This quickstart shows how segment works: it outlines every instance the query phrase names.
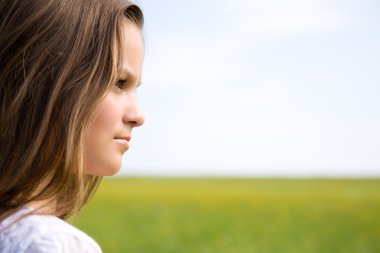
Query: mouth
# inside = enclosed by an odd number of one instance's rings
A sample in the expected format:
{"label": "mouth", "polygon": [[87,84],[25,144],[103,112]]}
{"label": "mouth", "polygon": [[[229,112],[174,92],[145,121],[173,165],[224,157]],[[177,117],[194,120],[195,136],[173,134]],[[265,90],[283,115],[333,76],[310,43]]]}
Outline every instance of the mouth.
{"label": "mouth", "polygon": [[125,150],[125,151],[128,150],[129,146],[129,142],[131,138],[132,137],[126,136],[128,137],[116,137],[115,136],[114,141],[120,144]]}

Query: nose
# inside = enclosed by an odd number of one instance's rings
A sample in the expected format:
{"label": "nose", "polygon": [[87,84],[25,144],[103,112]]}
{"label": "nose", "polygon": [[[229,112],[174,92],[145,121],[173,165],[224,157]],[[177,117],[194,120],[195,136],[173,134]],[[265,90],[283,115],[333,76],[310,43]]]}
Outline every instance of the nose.
{"label": "nose", "polygon": [[129,98],[129,105],[125,111],[123,119],[124,123],[131,125],[133,127],[138,127],[144,124],[145,118],[143,113],[135,97],[134,98],[130,97]]}

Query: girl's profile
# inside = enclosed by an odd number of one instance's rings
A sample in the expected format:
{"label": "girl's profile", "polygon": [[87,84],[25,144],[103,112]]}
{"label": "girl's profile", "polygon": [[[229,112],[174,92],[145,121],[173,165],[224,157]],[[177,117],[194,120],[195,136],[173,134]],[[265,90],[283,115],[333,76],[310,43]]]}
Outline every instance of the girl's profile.
{"label": "girl's profile", "polygon": [[143,15],[140,7],[128,1],[110,0],[0,0],[0,210],[0,253],[27,252],[101,252],[99,245],[87,235],[64,221],[68,217],[77,213],[95,191],[102,177],[116,174],[121,166],[122,154],[128,150],[133,128],[143,125],[144,117],[137,103],[135,91],[141,82],[143,55],[143,41],[142,37]]}

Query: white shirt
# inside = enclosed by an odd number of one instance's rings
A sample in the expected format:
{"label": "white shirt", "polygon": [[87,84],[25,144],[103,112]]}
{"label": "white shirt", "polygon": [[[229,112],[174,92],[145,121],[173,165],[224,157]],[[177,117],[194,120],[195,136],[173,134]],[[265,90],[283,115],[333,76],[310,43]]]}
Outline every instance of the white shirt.
{"label": "white shirt", "polygon": [[0,253],[100,253],[102,252],[98,244],[91,238],[83,232],[62,220],[52,215],[47,215],[31,214],[17,221],[17,219],[33,209],[29,208],[25,208],[8,217],[0,223]]}

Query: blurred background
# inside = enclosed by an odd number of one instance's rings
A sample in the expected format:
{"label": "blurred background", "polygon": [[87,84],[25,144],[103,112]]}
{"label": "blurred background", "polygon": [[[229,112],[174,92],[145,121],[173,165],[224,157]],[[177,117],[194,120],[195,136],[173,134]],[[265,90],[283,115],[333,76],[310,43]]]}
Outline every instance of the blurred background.
{"label": "blurred background", "polygon": [[134,131],[130,151],[126,154],[121,175],[144,176],[287,176],[357,177],[380,176],[380,8],[380,2],[375,0],[281,0],[254,1],[238,0],[177,1],[169,0],[139,0],[138,4],[142,7],[146,17],[145,33],[146,49],[143,83],[139,91],[139,99],[146,116],[146,124],[141,128]]}
{"label": "blurred background", "polygon": [[116,177],[104,179],[96,195],[73,222],[97,240],[105,252],[135,253],[152,252],[190,252],[246,253],[259,252],[332,252],[380,252],[380,12],[380,2],[376,0],[210,0],[204,1],[138,0],[146,16],[144,32],[146,50],[143,83],[138,92],[139,99],[146,116],[145,126],[134,130],[130,149],[124,158],[122,170]]}

